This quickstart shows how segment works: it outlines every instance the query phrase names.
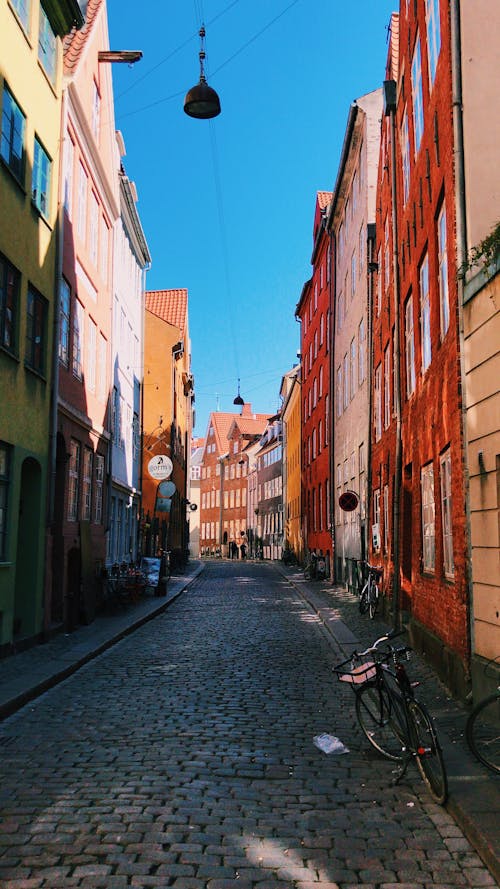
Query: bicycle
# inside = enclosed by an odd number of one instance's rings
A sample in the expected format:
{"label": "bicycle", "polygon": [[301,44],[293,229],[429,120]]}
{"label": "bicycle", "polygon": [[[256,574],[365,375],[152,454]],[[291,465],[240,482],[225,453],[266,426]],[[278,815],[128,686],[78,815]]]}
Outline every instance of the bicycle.
{"label": "bicycle", "polygon": [[[415,760],[420,773],[433,799],[442,806],[447,800],[448,790],[446,770],[438,737],[431,717],[424,705],[417,701],[414,695],[414,684],[410,681],[403,662],[409,659],[411,649],[406,646],[396,648],[389,641],[401,633],[392,631],[377,640],[364,651],[352,653],[348,659],[333,668],[340,681],[349,683],[355,695],[355,705],[357,720],[365,736],[371,745],[386,758],[400,763],[400,769],[394,783],[399,783],[405,774],[410,763]],[[381,652],[380,647],[384,643],[388,643],[386,649]]]}
{"label": "bicycle", "polygon": [[[478,701],[469,715],[466,724],[466,740],[471,750],[478,760],[493,772],[500,773],[500,683],[495,692]],[[492,664],[497,664],[497,659],[486,664],[485,673]]]}
{"label": "bicycle", "polygon": [[380,595],[379,582],[383,576],[383,569],[371,565],[365,561],[361,563],[368,569],[368,574],[365,582],[360,594],[359,601],[359,610],[362,615],[368,611],[371,619],[373,619],[378,609]]}

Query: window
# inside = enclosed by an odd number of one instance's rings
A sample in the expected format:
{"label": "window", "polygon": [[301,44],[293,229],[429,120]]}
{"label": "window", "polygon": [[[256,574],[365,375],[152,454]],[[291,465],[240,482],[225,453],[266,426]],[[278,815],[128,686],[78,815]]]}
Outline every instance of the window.
{"label": "window", "polygon": [[90,521],[91,515],[92,485],[93,455],[93,451],[89,448],[84,448],[83,461],[82,488],[82,519],[85,521]]}
{"label": "window", "polygon": [[99,251],[100,267],[100,273],[103,281],[107,281],[108,275],[108,261],[109,239],[109,229],[105,219],[101,216],[100,227],[100,247]]}
{"label": "window", "polygon": [[[88,387],[91,392],[95,392],[96,388],[96,374],[97,352],[97,327],[94,321],[89,318],[88,331],[88,364],[87,362],[88,371],[86,377]],[[129,424],[127,424],[127,430],[131,429],[130,428]]]}
{"label": "window", "polygon": [[366,338],[364,317],[359,324],[358,333],[358,382],[360,387],[365,378],[365,344]]}
{"label": "window", "polygon": [[325,427],[324,440],[325,448],[328,444],[328,440],[329,418],[329,396],[330,395],[326,394],[325,399]]}
{"label": "window", "polygon": [[373,550],[379,550],[381,545],[380,536],[380,489],[375,489],[373,496],[373,516],[372,539]]}
{"label": "window", "polygon": [[384,287],[386,291],[388,287],[390,279],[390,251],[389,228],[389,215],[387,213],[384,224]]}
{"label": "window", "polygon": [[353,338],[350,345],[350,395],[351,399],[354,398],[356,390],[356,379],[357,361],[356,346],[356,342],[355,338]]}
{"label": "window", "polygon": [[438,216],[437,224],[438,246],[438,269],[439,281],[441,337],[444,338],[449,326],[449,298],[448,275],[447,244],[447,231],[446,212],[444,204]]}
{"label": "window", "polygon": [[27,301],[26,340],[26,348],[25,361],[28,366],[39,373],[43,374],[45,370],[46,346],[46,332],[48,305],[44,297],[31,287],[28,288]]}
{"label": "window", "polygon": [[424,571],[434,571],[435,565],[435,513],[434,490],[434,472],[432,462],[421,468],[422,519],[422,554],[423,558],[422,563]]}
{"label": "window", "polygon": [[356,271],[356,251],[354,250],[352,254],[351,261],[351,299],[353,298],[355,293],[357,276]]}
{"label": "window", "polygon": [[15,177],[22,183],[24,173],[25,155],[25,127],[26,119],[10,91],[4,82],[2,116],[2,127],[0,149],[1,156]]}
{"label": "window", "polygon": [[405,307],[405,348],[406,370],[406,388],[408,397],[414,392],[416,383],[415,374],[414,336],[413,311],[413,300],[411,295],[407,301]]}
{"label": "window", "polygon": [[59,303],[59,359],[67,368],[69,363],[69,340],[70,318],[70,289],[69,285],[64,278],[61,281]]}
{"label": "window", "polygon": [[379,248],[377,256],[377,281],[376,304],[376,316],[379,317],[381,313],[382,303],[382,277],[381,254],[381,249]]}
{"label": "window", "polygon": [[388,485],[384,485],[383,494],[383,504],[384,526],[383,530],[384,542],[384,550],[387,554],[389,546],[389,489]]}
{"label": "window", "polygon": [[318,398],[321,398],[323,394],[323,366],[321,366],[319,370],[318,394]]}
{"label": "window", "polygon": [[362,272],[364,264],[365,241],[364,224],[362,224],[359,233],[359,276],[361,277]]}
{"label": "window", "polygon": [[422,355],[422,371],[425,372],[431,363],[431,340],[430,317],[429,269],[427,253],[420,267],[420,288],[421,310],[421,331],[422,343],[421,347]]}
{"label": "window", "polygon": [[84,310],[82,304],[78,301],[75,302],[75,311],[73,321],[73,358],[72,367],[73,373],[78,379],[82,379],[83,375],[83,339],[84,317]]}
{"label": "window", "polygon": [[452,502],[451,479],[451,453],[449,447],[440,458],[441,488],[442,524],[443,544],[443,566],[446,577],[451,578],[454,576],[453,541],[452,522]]}
{"label": "window", "polygon": [[343,405],[344,409],[347,409],[349,402],[349,361],[348,354],[346,353],[343,360]]}
{"label": "window", "polygon": [[29,29],[30,0],[10,0],[11,4],[15,10],[24,29],[27,33]]}
{"label": "window", "polygon": [[72,522],[77,521],[78,515],[78,500],[79,484],[80,462],[80,443],[71,438],[70,449],[70,456],[68,470],[69,475],[68,484],[68,521]]}
{"label": "window", "polygon": [[323,345],[324,337],[324,316],[322,313],[320,317],[319,334],[319,345],[321,346]]}
{"label": "window", "polygon": [[410,179],[410,148],[409,141],[408,118],[407,111],[405,107],[401,131],[401,143],[402,161],[403,183],[403,195],[404,203],[405,205],[409,197]]}
{"label": "window", "polygon": [[421,54],[420,37],[418,36],[416,41],[411,70],[413,110],[415,150],[417,153],[420,146],[424,124],[423,117],[422,74],[421,65]]}
{"label": "window", "polygon": [[9,487],[10,479],[10,458],[11,448],[6,443],[0,442],[0,561],[6,560],[7,544],[8,512]]}
{"label": "window", "polygon": [[86,233],[87,201],[87,190],[88,178],[85,169],[80,161],[79,167],[78,188],[77,228],[78,234],[82,241],[85,241]]}
{"label": "window", "polygon": [[386,429],[390,426],[391,418],[391,346],[389,342],[384,351],[384,428]]}
{"label": "window", "polygon": [[441,44],[440,25],[439,0],[425,0],[426,25],[427,29],[427,39],[429,70],[429,78],[431,86],[434,82],[438,58]]}
{"label": "window", "polygon": [[375,370],[374,385],[374,425],[375,439],[376,441],[380,440],[382,431],[382,420],[381,416],[382,412],[381,397],[382,397],[381,386],[381,377],[382,369],[380,363]]}
{"label": "window", "polygon": [[343,411],[342,396],[342,368],[340,364],[337,368],[336,377],[336,395],[337,413],[337,417],[341,416]]}
{"label": "window", "polygon": [[312,460],[316,459],[317,453],[317,432],[315,427],[312,432]]}
{"label": "window", "polygon": [[99,333],[99,339],[97,363],[97,396],[103,403],[107,398],[107,376],[106,372],[107,362],[107,342],[103,335]]}
{"label": "window", "polygon": [[317,405],[317,379],[315,376],[313,383],[313,407],[314,409]]}
{"label": "window", "polygon": [[65,145],[64,183],[64,195],[63,200],[64,206],[69,216],[71,216],[72,212],[73,173],[74,159],[74,144],[68,133],[66,134]]}
{"label": "window", "polygon": [[17,318],[19,299],[21,275],[15,267],[0,253],[0,346],[13,352],[15,351],[17,342]]}
{"label": "window", "polygon": [[95,195],[92,191],[90,202],[89,225],[89,247],[90,257],[95,267],[97,267],[98,256],[99,216],[99,206]]}
{"label": "window", "polygon": [[55,83],[56,67],[56,37],[50,23],[42,4],[40,4],[40,11],[38,49],[38,58],[42,65],[51,83]]}
{"label": "window", "polygon": [[344,322],[345,308],[344,295],[342,292],[339,294],[338,301],[337,324],[337,330],[341,331]]}
{"label": "window", "polygon": [[34,162],[32,178],[32,201],[42,215],[45,217],[49,216],[50,183],[51,161],[38,140],[35,136],[34,147]]}

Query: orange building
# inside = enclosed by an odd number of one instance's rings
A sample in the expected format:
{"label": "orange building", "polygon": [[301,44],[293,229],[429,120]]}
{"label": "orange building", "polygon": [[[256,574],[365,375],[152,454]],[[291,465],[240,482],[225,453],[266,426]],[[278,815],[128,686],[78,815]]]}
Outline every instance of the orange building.
{"label": "orange building", "polygon": [[186,513],[189,497],[188,484],[194,396],[188,321],[188,289],[172,289],[146,292],[143,406],[142,553],[154,556],[159,550],[170,550],[173,567],[186,561],[188,548],[188,527]]}

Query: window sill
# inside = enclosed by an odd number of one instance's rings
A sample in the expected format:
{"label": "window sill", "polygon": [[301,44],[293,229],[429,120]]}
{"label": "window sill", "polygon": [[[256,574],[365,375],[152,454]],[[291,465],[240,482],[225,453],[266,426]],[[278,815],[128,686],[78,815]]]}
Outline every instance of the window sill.
{"label": "window sill", "polygon": [[0,345],[0,352],[8,357],[18,364],[19,364],[20,361],[18,353],[15,352],[11,350],[7,347],[2,345]]}
{"label": "window sill", "polygon": [[25,365],[25,370],[29,372],[43,382],[47,384],[47,379],[45,374],[41,371],[31,366],[29,363],[25,362],[24,367]]}

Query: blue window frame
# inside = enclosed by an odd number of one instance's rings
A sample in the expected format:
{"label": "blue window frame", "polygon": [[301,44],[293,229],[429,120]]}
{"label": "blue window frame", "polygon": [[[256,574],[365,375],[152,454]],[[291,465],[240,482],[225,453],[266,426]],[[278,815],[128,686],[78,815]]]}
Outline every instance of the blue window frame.
{"label": "blue window frame", "polygon": [[38,139],[35,136],[34,147],[34,161],[32,179],[32,200],[39,211],[44,217],[48,217],[49,213],[49,194],[50,182],[51,162],[49,158]]}
{"label": "blue window frame", "polygon": [[0,149],[0,155],[15,177],[22,183],[25,163],[25,125],[26,119],[9,88],[4,83],[2,111],[2,123]]}
{"label": "blue window frame", "polygon": [[17,320],[21,277],[20,272],[0,253],[0,346],[14,353],[17,351]]}

